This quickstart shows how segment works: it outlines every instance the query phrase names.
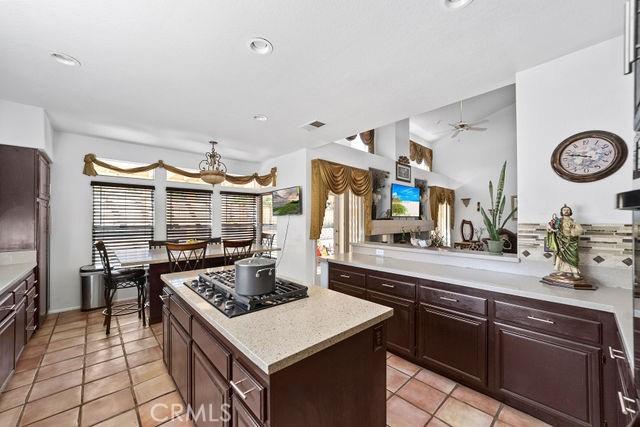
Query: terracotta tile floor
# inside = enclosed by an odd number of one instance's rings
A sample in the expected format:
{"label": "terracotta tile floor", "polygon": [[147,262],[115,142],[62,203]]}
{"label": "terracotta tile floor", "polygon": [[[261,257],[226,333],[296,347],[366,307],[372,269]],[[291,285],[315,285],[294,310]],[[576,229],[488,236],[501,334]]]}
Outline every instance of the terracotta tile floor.
{"label": "terracotta tile floor", "polygon": [[[132,426],[154,426],[166,421],[166,425],[191,425],[180,418],[180,409],[172,414],[156,410],[153,418],[151,410],[156,403],[164,404],[160,408],[180,407],[183,403],[162,361],[162,324],[144,327],[135,315],[122,317],[112,322],[111,336],[107,337],[102,326],[103,318],[99,311],[87,313],[74,311],[50,316],[29,342],[18,363],[17,370],[4,393],[0,394],[0,427],[23,425],[64,427],[77,425],[86,426],[92,425],[125,427]],[[387,354],[387,424],[392,427],[399,426],[488,426],[545,426],[542,422],[439,375],[419,367],[399,357]]]}

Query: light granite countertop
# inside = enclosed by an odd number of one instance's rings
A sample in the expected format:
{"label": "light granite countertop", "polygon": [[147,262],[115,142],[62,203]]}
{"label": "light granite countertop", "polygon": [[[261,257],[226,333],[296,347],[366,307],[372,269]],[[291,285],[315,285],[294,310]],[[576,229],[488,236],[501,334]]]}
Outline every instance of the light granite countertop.
{"label": "light granite countertop", "polygon": [[0,253],[0,294],[4,292],[6,288],[25,276],[37,266],[35,251],[21,251],[19,252],[8,252]]}
{"label": "light granite countertop", "polygon": [[221,268],[209,269],[178,273],[165,274],[161,276],[163,282],[200,314],[212,326],[259,368],[267,374],[272,374],[360,332],[392,316],[392,309],[327,289],[309,285],[307,298],[232,318],[228,318],[183,283],[193,280],[200,272],[220,270]]}
{"label": "light granite countertop", "polygon": [[368,255],[347,253],[322,258],[327,261],[351,266],[437,281],[495,292],[603,311],[614,314],[623,338],[627,354],[633,355],[633,303],[630,289],[602,286],[594,291],[582,291],[550,286],[540,283],[539,277],[437,264]]}

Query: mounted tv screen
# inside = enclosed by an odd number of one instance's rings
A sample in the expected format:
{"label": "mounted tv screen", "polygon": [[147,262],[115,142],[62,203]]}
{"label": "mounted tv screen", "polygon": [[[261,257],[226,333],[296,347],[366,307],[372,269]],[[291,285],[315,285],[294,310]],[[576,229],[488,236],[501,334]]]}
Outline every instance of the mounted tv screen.
{"label": "mounted tv screen", "polygon": [[393,183],[391,187],[391,209],[392,217],[407,218],[419,218],[420,214],[420,188],[407,186]]}
{"label": "mounted tv screen", "polygon": [[298,215],[302,213],[301,196],[301,188],[298,186],[277,190],[272,193],[272,207],[274,216],[293,215]]}

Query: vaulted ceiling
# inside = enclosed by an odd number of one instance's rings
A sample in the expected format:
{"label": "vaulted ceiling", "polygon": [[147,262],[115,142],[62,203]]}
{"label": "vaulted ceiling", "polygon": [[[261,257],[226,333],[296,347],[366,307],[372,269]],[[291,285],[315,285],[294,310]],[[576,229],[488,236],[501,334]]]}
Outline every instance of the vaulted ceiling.
{"label": "vaulted ceiling", "polygon": [[[0,2],[0,98],[45,107],[57,129],[191,151],[205,151],[210,137],[222,142],[219,151],[230,157],[259,160],[304,147],[315,146],[433,109],[513,83],[515,72],[621,34],[623,0],[476,0],[467,7],[456,11],[444,7],[443,0],[327,0],[234,0],[25,0]],[[249,51],[246,42],[257,35],[273,42],[273,54],[261,56]],[[50,59],[50,52],[63,52],[81,60],[82,67],[66,67]],[[328,124],[311,133],[299,127],[316,119]],[[270,117],[265,123],[252,120],[257,113]]]}

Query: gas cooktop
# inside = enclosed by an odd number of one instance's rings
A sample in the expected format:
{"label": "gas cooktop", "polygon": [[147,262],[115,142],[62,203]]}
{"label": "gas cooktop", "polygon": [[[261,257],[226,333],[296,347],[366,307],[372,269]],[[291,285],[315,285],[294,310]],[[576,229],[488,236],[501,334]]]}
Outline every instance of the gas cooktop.
{"label": "gas cooktop", "polygon": [[215,272],[200,273],[198,279],[183,283],[194,291],[218,310],[228,317],[234,317],[279,305],[307,297],[307,287],[287,280],[276,278],[275,290],[268,294],[249,296],[237,294],[235,290],[235,269],[229,269]]}

